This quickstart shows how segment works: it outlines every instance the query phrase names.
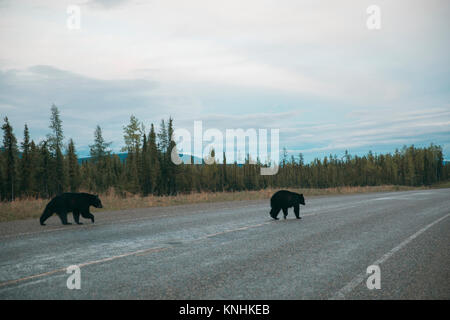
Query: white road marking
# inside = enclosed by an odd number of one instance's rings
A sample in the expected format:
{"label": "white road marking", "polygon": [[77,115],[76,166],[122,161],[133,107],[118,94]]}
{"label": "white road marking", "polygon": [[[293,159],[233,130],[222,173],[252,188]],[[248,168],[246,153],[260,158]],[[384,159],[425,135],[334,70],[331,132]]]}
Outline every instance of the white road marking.
{"label": "white road marking", "polygon": [[267,222],[258,224],[240,227],[239,228],[226,230],[207,235],[198,239],[195,239],[195,241],[204,239],[227,233],[238,231],[247,230],[247,229],[260,227],[267,224],[273,223],[275,221],[271,221]]}
{"label": "white road marking", "polygon": [[405,197],[401,198],[403,197],[398,197],[392,196],[394,197],[385,197],[372,199],[372,201],[376,201],[389,200],[411,200],[413,199],[403,198]]}
{"label": "white road marking", "polygon": [[[126,253],[110,257],[92,261],[84,262],[86,263],[77,264],[80,268],[91,265],[111,261],[117,259],[134,255],[142,255],[155,252],[158,252],[170,248],[168,247],[154,247],[152,248],[144,249]],[[43,273],[25,277],[4,282],[0,283],[0,287],[2,287],[17,283],[24,281],[42,277],[66,271],[66,268],[61,268]]]}
{"label": "white road marking", "polygon": [[37,234],[51,232],[66,230],[83,230],[87,228],[91,228],[99,226],[108,225],[114,224],[118,222],[131,222],[150,219],[155,218],[164,217],[168,215],[162,215],[160,216],[156,216],[139,218],[127,219],[121,219],[113,220],[101,223],[90,224],[86,224],[81,227],[80,227],[76,225],[71,225],[63,227],[55,228],[54,229],[38,231],[25,233],[20,233],[8,235],[4,235],[0,236],[0,239],[4,239],[14,237],[24,236]]}
{"label": "white road marking", "polygon": [[[114,224],[118,222],[124,223],[146,220],[171,216],[171,214],[162,214],[164,215],[150,216],[138,218],[132,218],[118,219],[92,224],[85,225],[81,228],[76,225],[72,225],[45,230],[32,232],[21,233],[6,235],[0,235],[0,240],[9,238],[13,237],[17,237],[38,234],[66,230],[81,230],[98,226],[109,225]],[[239,208],[257,207],[262,205],[258,204],[256,205],[250,205],[238,207]],[[237,208],[231,207],[221,208],[226,211],[229,210],[234,210]],[[209,210],[200,210],[193,213],[204,213],[209,212]]]}
{"label": "white road marking", "polygon": [[[18,290],[16,289],[27,287],[41,283],[42,283],[48,280],[50,278],[39,278],[26,282],[22,282],[19,284],[15,286],[4,287],[0,288],[1,291],[3,292],[13,290]],[[56,275],[55,274],[53,279],[56,278],[67,277],[67,275],[65,273],[61,272],[60,274]]]}
{"label": "white road marking", "polygon": [[[380,258],[374,262],[369,265],[380,265],[390,258],[397,252],[403,248],[420,235],[433,226],[446,218],[450,216],[450,213],[449,213],[424,227],[406,239],[398,245],[389,251]],[[333,295],[330,299],[333,300],[341,299],[345,299],[345,296],[353,290],[365,280],[367,276],[365,272],[360,274],[354,278],[346,285]]]}
{"label": "white road marking", "polygon": [[[126,253],[98,260],[91,261],[79,264],[77,264],[80,268],[91,265],[110,261],[125,257],[134,255],[141,256],[151,253],[157,252],[171,248],[173,246],[167,246],[165,247],[154,247],[147,249],[140,250]],[[56,273],[64,272],[67,268],[60,268],[47,272],[43,273],[25,277],[4,282],[0,283],[0,288],[6,286],[24,281],[30,280],[46,276],[52,275]],[[193,240],[195,241],[202,240],[221,234],[249,229],[252,228],[259,227],[272,222],[273,221],[263,223],[241,227],[236,229],[228,230],[223,231],[212,234],[207,235]]]}
{"label": "white road marking", "polygon": [[37,232],[21,233],[8,235],[4,235],[0,236],[0,239],[4,239],[13,237],[17,237],[21,236],[30,235],[41,233],[51,232],[56,231],[64,230],[68,230],[67,226],[66,228],[62,227],[61,228],[57,228],[48,230],[38,231]]}
{"label": "white road marking", "polygon": [[[151,253],[157,252],[171,248],[173,246],[167,246],[165,247],[154,247],[147,249],[140,250],[126,253],[98,260],[91,261],[79,264],[77,264],[80,268],[91,265],[110,261],[125,257],[134,255],[141,256]],[[65,272],[66,268],[60,268],[47,272],[43,273],[25,277],[4,282],[0,283],[0,288],[6,286],[13,284],[46,276],[52,275],[56,273]],[[226,233],[245,230],[262,226],[274,222],[270,221],[268,222],[246,226],[235,229],[227,230],[207,235],[193,240],[194,241],[203,240],[215,236]]]}

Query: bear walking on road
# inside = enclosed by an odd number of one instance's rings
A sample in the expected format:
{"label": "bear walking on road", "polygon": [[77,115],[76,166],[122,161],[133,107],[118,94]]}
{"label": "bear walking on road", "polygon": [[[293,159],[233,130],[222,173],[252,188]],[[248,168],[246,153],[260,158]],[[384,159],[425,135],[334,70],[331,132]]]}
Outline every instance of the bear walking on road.
{"label": "bear walking on road", "polygon": [[82,224],[79,220],[80,213],[83,218],[90,219],[94,224],[94,215],[90,214],[89,208],[91,205],[97,208],[103,208],[101,201],[98,196],[86,193],[64,193],[53,198],[47,205],[40,218],[40,224],[45,226],[45,222],[54,212],[58,215],[63,225],[68,225],[67,216],[68,212],[73,212],[74,221],[78,224]]}
{"label": "bear walking on road", "polygon": [[305,205],[305,200],[303,194],[299,194],[294,192],[292,192],[285,190],[280,190],[274,194],[271,198],[271,208],[270,215],[273,219],[278,220],[277,216],[282,209],[283,211],[284,219],[286,219],[288,212],[288,208],[294,207],[294,212],[297,219],[301,219],[299,215],[300,211],[299,204]]}

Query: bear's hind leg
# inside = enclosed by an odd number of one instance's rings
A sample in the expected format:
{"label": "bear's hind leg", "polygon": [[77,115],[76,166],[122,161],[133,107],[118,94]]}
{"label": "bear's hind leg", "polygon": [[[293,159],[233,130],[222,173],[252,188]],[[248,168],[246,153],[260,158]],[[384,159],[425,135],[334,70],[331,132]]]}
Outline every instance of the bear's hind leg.
{"label": "bear's hind leg", "polygon": [[270,214],[270,215],[273,219],[278,220],[278,218],[277,217],[281,209],[282,208],[272,208]]}
{"label": "bear's hind leg", "polygon": [[67,220],[67,211],[60,211],[57,213],[60,218],[63,225],[70,225],[73,223],[69,223]]}

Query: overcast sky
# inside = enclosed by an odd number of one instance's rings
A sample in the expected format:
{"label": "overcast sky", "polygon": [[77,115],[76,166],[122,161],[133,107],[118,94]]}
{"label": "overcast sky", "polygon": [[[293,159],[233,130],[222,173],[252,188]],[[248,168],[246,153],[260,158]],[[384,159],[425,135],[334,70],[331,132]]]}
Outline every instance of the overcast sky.
{"label": "overcast sky", "polygon": [[[405,145],[427,146],[432,142],[443,146],[445,158],[450,159],[450,1],[421,0],[289,1],[242,0],[136,1],[118,0],[76,1],[0,0],[0,116],[8,116],[20,142],[25,122],[29,126],[33,140],[40,141],[49,131],[50,106],[55,103],[60,110],[66,139],[73,138],[80,155],[87,155],[97,123],[103,128],[105,139],[112,142],[115,152],[123,145],[122,129],[132,113],[149,128],[151,123],[159,124],[161,118],[173,117],[176,128],[191,129],[195,120],[203,120],[203,129],[214,128],[280,128],[280,148],[284,146],[293,154],[303,153],[308,161],[331,153],[342,157],[346,148],[351,153],[390,152]],[[381,30],[367,29],[367,6],[377,4],[381,10]],[[80,30],[72,30],[67,27],[68,5],[78,5],[81,11]]]}

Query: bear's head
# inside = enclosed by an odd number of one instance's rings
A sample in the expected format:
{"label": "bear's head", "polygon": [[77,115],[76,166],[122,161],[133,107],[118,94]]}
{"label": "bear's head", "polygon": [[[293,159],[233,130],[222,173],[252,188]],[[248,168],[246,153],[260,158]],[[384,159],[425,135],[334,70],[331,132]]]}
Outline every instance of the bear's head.
{"label": "bear's head", "polygon": [[95,195],[94,199],[93,200],[92,205],[97,208],[103,208],[103,206],[100,199],[99,199],[98,195]]}
{"label": "bear's head", "polygon": [[305,200],[303,194],[297,194],[297,196],[299,204],[305,205]]}

